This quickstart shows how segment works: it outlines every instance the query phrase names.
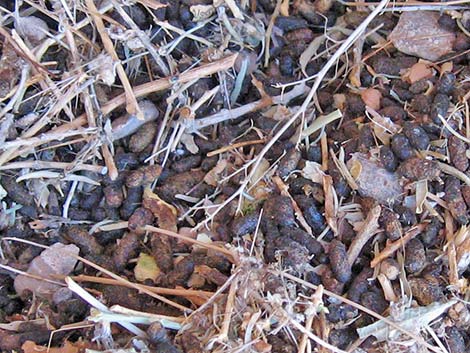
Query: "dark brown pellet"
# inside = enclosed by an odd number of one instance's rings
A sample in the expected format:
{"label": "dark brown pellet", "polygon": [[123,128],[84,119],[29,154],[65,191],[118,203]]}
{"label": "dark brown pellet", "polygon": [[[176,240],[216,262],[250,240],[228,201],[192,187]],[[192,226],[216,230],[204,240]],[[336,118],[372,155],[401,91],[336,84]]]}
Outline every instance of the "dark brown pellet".
{"label": "dark brown pellet", "polygon": [[469,166],[469,161],[466,155],[466,151],[468,147],[466,143],[456,136],[453,135],[448,138],[448,146],[450,158],[452,163],[455,167],[461,171],[466,171]]}
{"label": "dark brown pellet", "polygon": [[128,263],[131,258],[136,255],[136,252],[140,245],[139,242],[139,235],[133,232],[130,232],[125,234],[123,238],[119,241],[113,254],[113,258],[116,268],[122,270]]}
{"label": "dark brown pellet", "polygon": [[445,184],[445,199],[447,203],[449,209],[453,217],[462,225],[464,225],[468,223],[467,207],[461,192],[461,185],[459,180],[454,177],[447,177]]}
{"label": "dark brown pellet", "polygon": [[295,170],[301,158],[301,152],[294,148],[291,148],[291,149],[287,151],[284,157],[280,160],[277,172],[280,177],[282,178],[286,178],[291,172]]}
{"label": "dark brown pellet", "polygon": [[139,229],[143,227],[146,225],[152,225],[154,218],[154,217],[151,211],[143,207],[138,207],[131,216],[128,221],[128,227],[130,231],[137,232],[142,231]]}
{"label": "dark brown pellet", "polygon": [[335,276],[339,281],[344,283],[349,281],[351,277],[351,267],[347,260],[347,251],[345,246],[340,240],[335,239],[330,242],[329,251],[330,266]]}
{"label": "dark brown pellet", "polygon": [[389,146],[382,146],[381,145],[379,157],[380,155],[380,160],[382,164],[385,169],[391,172],[394,172],[398,166],[398,162],[397,158]]}
{"label": "dark brown pellet", "polygon": [[417,181],[426,179],[431,181],[436,180],[440,177],[441,172],[436,161],[423,159],[415,157],[402,162],[397,170],[398,174],[412,181]]}
{"label": "dark brown pellet", "polygon": [[123,202],[124,198],[124,195],[121,186],[112,184],[107,186],[103,190],[106,202],[107,205],[112,208],[117,208],[121,206]]}
{"label": "dark brown pellet", "polygon": [[414,124],[408,123],[406,123],[403,130],[404,133],[407,138],[412,146],[418,149],[425,150],[428,146],[430,141],[428,136],[425,130],[419,126]]}
{"label": "dark brown pellet", "polygon": [[426,256],[425,249],[423,243],[419,239],[415,238],[410,240],[406,246],[405,251],[405,268],[408,273],[412,274],[420,272],[424,268],[426,264]]}
{"label": "dark brown pellet", "polygon": [[77,245],[80,249],[83,254],[101,254],[103,251],[103,247],[96,241],[95,237],[89,234],[87,230],[81,227],[77,226],[73,226],[66,231],[65,236],[69,241]]}
{"label": "dark brown pellet", "polygon": [[396,213],[391,210],[387,208],[383,208],[379,220],[379,225],[383,228],[388,239],[392,241],[398,240],[402,236],[403,232],[401,224],[399,221],[399,217]]}
{"label": "dark brown pellet", "polygon": [[237,237],[254,232],[256,228],[259,221],[259,212],[252,212],[242,217],[240,217],[234,220],[231,225],[231,229],[233,236]]}
{"label": "dark brown pellet", "polygon": [[438,302],[442,299],[443,295],[442,289],[437,281],[431,281],[427,279],[421,278],[410,278],[409,282],[413,296],[417,300],[419,304],[425,306]]}
{"label": "dark brown pellet", "polygon": [[448,109],[449,109],[450,104],[450,100],[448,96],[446,94],[438,93],[434,98],[431,108],[431,118],[436,124],[441,125],[442,123],[440,118],[439,120],[439,116],[440,116],[444,119],[446,118]]}
{"label": "dark brown pellet", "polygon": [[413,148],[412,147],[409,141],[404,134],[397,134],[392,137],[391,144],[391,148],[394,153],[399,159],[404,160],[411,158],[414,154]]}

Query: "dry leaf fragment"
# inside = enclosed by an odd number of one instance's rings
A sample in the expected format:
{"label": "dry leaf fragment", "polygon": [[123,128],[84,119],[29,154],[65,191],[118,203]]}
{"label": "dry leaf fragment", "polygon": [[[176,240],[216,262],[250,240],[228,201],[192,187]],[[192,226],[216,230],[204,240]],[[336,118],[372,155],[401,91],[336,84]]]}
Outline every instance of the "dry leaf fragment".
{"label": "dry leaf fragment", "polygon": [[430,78],[433,76],[433,70],[425,63],[420,61],[407,70],[402,76],[402,79],[407,82],[411,84],[412,84],[423,79]]}
{"label": "dry leaf fragment", "polygon": [[200,5],[196,5],[190,6],[190,12],[192,13],[194,22],[198,22],[202,21],[207,20],[215,13],[215,9],[213,5],[206,5],[198,4]]}
{"label": "dry leaf fragment", "polygon": [[80,347],[75,346],[75,345],[68,341],[66,341],[62,347],[46,347],[38,345],[32,341],[26,341],[22,346],[23,353],[42,353],[40,352],[49,353],[76,353],[80,352]]}
{"label": "dry leaf fragment", "polygon": [[25,17],[17,17],[15,20],[15,28],[21,36],[29,40],[34,45],[42,41],[46,37],[49,32],[49,27],[45,21],[35,16],[27,16]]}
{"label": "dry leaf fragment", "polygon": [[322,184],[323,182],[323,176],[325,175],[321,168],[321,165],[315,162],[307,161],[306,160],[305,165],[305,166],[302,170],[302,175],[303,177],[312,181],[315,183]]}
{"label": "dry leaf fragment", "polygon": [[440,15],[438,12],[426,11],[406,11],[401,14],[399,21],[394,29],[388,38],[398,50],[406,54],[417,56],[426,60],[435,61],[444,55],[450,53],[456,37],[454,33],[440,26],[438,22]]}
{"label": "dry leaf fragment", "polygon": [[380,103],[382,96],[380,91],[376,89],[372,88],[368,88],[366,89],[361,91],[361,97],[366,106],[370,107],[375,110],[379,110],[380,108]]}
{"label": "dry leaf fragment", "polygon": [[146,208],[152,212],[154,216],[158,221],[158,227],[175,232],[177,232],[177,215],[178,213],[175,207],[167,203],[163,200],[156,194],[152,192],[150,188],[146,187],[144,191],[143,197],[142,206]]}
{"label": "dry leaf fragment", "polygon": [[227,160],[223,159],[219,160],[215,167],[210,170],[204,177],[203,181],[209,185],[216,187],[217,186],[219,182],[221,177],[221,173],[227,168]]}
{"label": "dry leaf fragment", "polygon": [[154,258],[147,254],[141,253],[138,259],[137,264],[134,269],[134,274],[137,281],[142,282],[148,279],[155,281],[159,274],[160,274],[160,270]]}
{"label": "dry leaf fragment", "polygon": [[[423,307],[411,308],[405,310],[402,316],[402,320],[395,322],[407,331],[415,332],[419,331],[441,315],[449,308],[457,302],[456,300],[452,300],[446,303],[436,303]],[[383,341],[390,339],[398,338],[402,333],[391,327],[384,321],[380,320],[370,325],[357,329],[359,338],[365,338],[371,336],[375,336],[378,341]]]}
{"label": "dry leaf fragment", "polygon": [[399,197],[403,192],[403,188],[397,175],[386,170],[373,160],[369,159],[367,155],[360,153],[353,153],[347,164],[347,165],[350,170],[353,165],[357,170],[357,161],[361,164],[360,169],[361,171],[356,181],[359,193],[364,197],[369,197],[373,198],[379,202],[385,204]]}
{"label": "dry leaf fragment", "polygon": [[[79,248],[75,245],[66,245],[59,243],[55,243],[32,260],[28,269],[27,273],[47,278],[56,275],[67,275],[74,269],[77,259],[73,256],[79,254]],[[14,285],[16,292],[21,296],[25,290],[33,291],[32,292],[41,297],[48,297],[61,287],[57,284],[52,283],[32,278],[25,275],[20,275],[15,278]]]}

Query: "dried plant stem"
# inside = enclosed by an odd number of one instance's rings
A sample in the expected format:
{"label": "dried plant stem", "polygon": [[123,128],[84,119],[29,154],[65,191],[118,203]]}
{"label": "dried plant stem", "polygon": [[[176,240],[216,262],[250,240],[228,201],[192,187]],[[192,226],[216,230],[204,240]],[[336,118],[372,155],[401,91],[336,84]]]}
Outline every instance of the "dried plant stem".
{"label": "dried plant stem", "polygon": [[307,317],[305,324],[305,333],[303,333],[301,340],[299,344],[298,353],[305,353],[305,349],[306,350],[309,337],[308,332],[311,332],[312,325],[315,317],[315,313],[310,313]]}
{"label": "dried plant stem", "polygon": [[440,162],[437,162],[439,167],[441,171],[447,174],[454,176],[462,181],[466,184],[470,186],[470,179],[467,175],[456,168],[448,164]]}
{"label": "dried plant stem", "polygon": [[230,258],[229,259],[236,263],[238,262],[238,258],[234,252],[216,245],[210,243],[206,243],[171,231],[164,229],[148,225],[146,225],[143,229],[147,231],[158,233],[172,237],[183,241],[203,247],[209,249],[213,250],[226,255]]}
{"label": "dried plant stem", "polygon": [[327,349],[331,352],[338,353],[347,353],[347,352],[336,347],[323,340],[319,337],[315,335],[310,331],[308,330],[298,322],[294,319],[290,317],[288,313],[281,309],[284,313],[284,314],[288,319],[291,324],[304,335],[305,335],[312,340],[318,344],[318,345]]}
{"label": "dried plant stem", "polygon": [[257,101],[243,105],[243,106],[230,110],[224,109],[217,113],[211,116],[194,120],[186,120],[185,125],[189,132],[195,132],[206,127],[222,122],[239,118],[249,113],[257,111],[276,104],[286,104],[293,99],[300,96],[306,92],[306,88],[305,84],[299,84],[290,91],[286,93],[272,98],[267,96]]}
{"label": "dried plant stem", "polygon": [[275,184],[279,188],[281,195],[286,196],[290,199],[296,216],[299,222],[306,231],[313,237],[313,233],[311,228],[304,217],[302,212],[296,201],[294,199],[290,194],[288,190],[288,187],[282,180],[279,176],[273,176],[272,179]]}
{"label": "dried plant stem", "polygon": [[97,165],[83,164],[78,163],[78,164],[63,162],[45,161],[35,160],[33,161],[25,161],[15,162],[0,166],[0,171],[5,170],[21,169],[25,168],[36,169],[61,169],[67,171],[87,171],[94,172],[100,174],[106,174],[106,167]]}
{"label": "dried plant stem", "polygon": [[227,298],[227,301],[224,314],[224,318],[221,329],[220,333],[217,338],[217,340],[222,342],[226,340],[228,336],[231,320],[233,313],[235,301],[235,296],[237,292],[238,286],[238,281],[232,281]]}
{"label": "dried plant stem", "polygon": [[[231,68],[234,64],[238,54],[233,54],[220,60],[197,67],[179,75],[156,80],[134,87],[134,93],[137,99],[152,93],[162,91],[171,87],[175,84],[180,84],[195,80]],[[34,141],[28,140],[28,147],[19,151],[15,149],[5,151],[0,157],[0,165],[28,152],[33,148],[53,140],[61,140],[65,134],[70,133],[70,130],[76,129],[88,123],[87,114],[82,114],[71,122],[58,126],[42,136],[50,136],[44,141],[36,137]],[[111,100],[101,107],[101,113],[106,116],[126,102],[126,97],[124,93]],[[41,128],[45,125],[42,123]]]}
{"label": "dried plant stem", "polygon": [[378,221],[381,211],[381,206],[376,206],[370,210],[367,216],[361,229],[356,236],[348,249],[347,258],[349,265],[352,266],[356,260],[365,244],[374,236],[379,228]]}
{"label": "dried plant stem", "polygon": [[225,146],[207,153],[207,157],[210,157],[226,152],[242,147],[248,146],[256,144],[261,144],[265,142],[265,140],[263,139],[258,139],[256,140],[243,141],[241,142],[235,143],[231,145]]}
{"label": "dried plant stem", "polygon": [[114,48],[114,45],[109,36],[103,21],[95,5],[93,0],[85,0],[88,8],[99,33],[104,47],[107,52],[115,63],[117,73],[125,91],[126,105],[126,110],[130,115],[135,115],[143,120],[143,114],[138,105],[137,100],[123,66]]}
{"label": "dried plant stem", "polygon": [[[215,293],[213,292],[198,290],[178,288],[176,289],[171,288],[155,287],[144,285],[139,285],[145,288],[154,293],[158,294],[175,296],[190,297],[199,297],[203,299],[207,299]],[[80,275],[76,276],[71,276],[72,279],[78,282],[85,282],[98,283],[110,285],[124,286],[129,288],[133,288],[129,285],[121,282],[114,279],[84,275]]]}
{"label": "dried plant stem", "polygon": [[116,166],[114,160],[113,156],[111,152],[107,143],[103,143],[101,147],[102,154],[108,171],[108,174],[111,180],[116,180],[119,174]]}
{"label": "dried plant stem", "polygon": [[387,244],[385,248],[378,254],[374,258],[371,262],[371,267],[373,268],[377,266],[380,262],[394,254],[398,250],[405,247],[406,244],[412,239],[422,232],[425,228],[425,224],[419,224],[416,226],[409,230],[403,237],[399,239],[394,242]]}

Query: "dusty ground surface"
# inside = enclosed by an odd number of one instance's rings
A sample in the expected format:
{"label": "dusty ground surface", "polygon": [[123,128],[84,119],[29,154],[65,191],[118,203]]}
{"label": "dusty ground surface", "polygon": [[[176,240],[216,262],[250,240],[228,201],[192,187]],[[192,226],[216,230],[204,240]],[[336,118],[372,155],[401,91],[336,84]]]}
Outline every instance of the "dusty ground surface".
{"label": "dusty ground surface", "polygon": [[470,347],[469,277],[470,249],[470,173],[469,169],[470,115],[470,8],[465,1],[439,2],[337,2],[329,0],[132,0],[20,0],[1,2],[0,117],[0,351],[64,352],[285,352],[468,352]]}

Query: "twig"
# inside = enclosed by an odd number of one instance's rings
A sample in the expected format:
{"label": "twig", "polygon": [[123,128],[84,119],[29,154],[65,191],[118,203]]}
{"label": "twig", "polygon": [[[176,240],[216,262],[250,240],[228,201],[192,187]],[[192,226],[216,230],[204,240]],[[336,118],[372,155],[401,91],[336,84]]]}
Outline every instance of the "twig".
{"label": "twig", "polygon": [[220,333],[217,337],[217,340],[223,342],[228,338],[229,329],[234,308],[235,296],[237,292],[238,286],[238,281],[235,280],[231,283],[227,299],[224,315],[224,317]]}
{"label": "twig", "polygon": [[158,233],[172,237],[180,240],[200,246],[209,249],[222,253],[228,256],[234,263],[238,263],[238,258],[234,252],[218,246],[208,243],[203,242],[174,232],[164,229],[148,225],[146,225],[143,229],[147,231]]}
{"label": "twig", "polygon": [[466,184],[470,186],[470,179],[467,175],[456,168],[452,166],[445,163],[440,162],[436,161],[441,171],[447,174],[454,176],[462,181]]}
{"label": "twig", "polygon": [[231,150],[246,146],[248,146],[256,144],[261,144],[265,142],[265,140],[263,139],[258,139],[256,140],[242,141],[231,145],[225,146],[207,153],[207,157],[211,157]]}
{"label": "twig", "polygon": [[[198,290],[178,288],[177,289],[160,287],[156,287],[144,285],[139,285],[156,294],[187,297],[197,296],[203,299],[207,299],[215,293],[213,292]],[[114,279],[109,278],[99,277],[84,275],[79,275],[77,276],[71,276],[71,278],[78,282],[87,282],[121,286],[132,288],[129,284],[123,283]]]}
{"label": "twig", "polygon": [[279,188],[281,195],[286,196],[290,199],[296,216],[303,228],[313,237],[313,233],[311,228],[304,217],[302,212],[296,201],[294,199],[290,194],[288,190],[288,187],[282,180],[279,176],[273,176],[272,179],[275,184]]}
{"label": "twig", "polygon": [[419,224],[410,230],[401,238],[392,243],[387,244],[385,248],[378,254],[374,258],[371,262],[370,266],[373,268],[377,266],[380,262],[394,254],[398,250],[404,247],[409,241],[422,232],[425,228],[425,224]]}
{"label": "twig", "polygon": [[69,191],[66,199],[63,205],[63,210],[62,217],[65,219],[69,218],[68,217],[68,213],[69,207],[72,201],[76,189],[78,185],[78,181],[76,180],[74,181],[73,181]]}
{"label": "twig", "polygon": [[126,109],[129,114],[134,115],[140,118],[143,118],[143,114],[140,109],[137,103],[137,100],[123,66],[114,48],[114,46],[108,34],[105,26],[100,14],[98,12],[93,0],[85,0],[88,8],[97,28],[98,33],[100,34],[103,45],[105,49],[115,63],[117,72],[123,86],[125,92],[126,102]]}
{"label": "twig", "polygon": [[361,229],[356,236],[350,246],[348,250],[347,256],[347,260],[350,266],[352,266],[356,260],[365,244],[374,236],[379,228],[378,221],[381,211],[381,206],[377,205],[369,211],[369,213],[367,216]]}
{"label": "twig", "polygon": [[239,118],[249,113],[254,112],[272,105],[281,104],[286,104],[290,101],[300,96],[306,92],[306,88],[305,84],[299,84],[290,91],[284,94],[270,98],[271,97],[265,97],[257,101],[243,105],[243,106],[230,110],[224,109],[213,115],[205,118],[188,120],[184,123],[189,132],[195,132],[206,127],[222,122]]}
{"label": "twig", "polygon": [[115,180],[117,179],[118,175],[119,174],[112,154],[107,143],[106,142],[102,144],[101,149],[102,153],[110,179],[114,181]]}

